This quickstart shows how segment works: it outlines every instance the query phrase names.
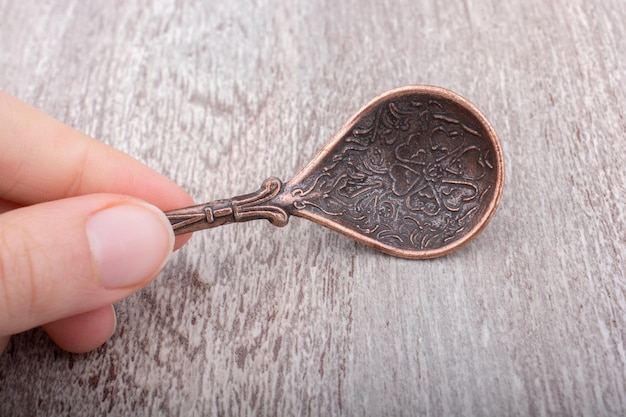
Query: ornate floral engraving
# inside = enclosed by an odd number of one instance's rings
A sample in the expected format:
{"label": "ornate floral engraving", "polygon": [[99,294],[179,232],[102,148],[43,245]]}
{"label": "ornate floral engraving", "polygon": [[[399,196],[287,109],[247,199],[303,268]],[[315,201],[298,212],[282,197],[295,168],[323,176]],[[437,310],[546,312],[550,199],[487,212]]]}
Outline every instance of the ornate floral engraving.
{"label": "ornate floral engraving", "polygon": [[288,223],[289,215],[281,206],[272,202],[272,201],[280,192],[282,188],[282,183],[277,177],[270,177],[263,182],[261,189],[254,193],[245,196],[234,198],[232,204],[235,221],[240,222],[258,219],[266,219],[276,226],[282,227]]}
{"label": "ornate floral engraving", "polygon": [[295,211],[309,211],[373,239],[397,248],[426,250],[444,246],[460,238],[465,230],[472,227],[484,208],[480,201],[491,198],[497,173],[492,158],[494,150],[481,123],[470,113],[457,104],[444,100],[415,95],[388,100],[371,109],[360,120],[315,169],[291,190]]}

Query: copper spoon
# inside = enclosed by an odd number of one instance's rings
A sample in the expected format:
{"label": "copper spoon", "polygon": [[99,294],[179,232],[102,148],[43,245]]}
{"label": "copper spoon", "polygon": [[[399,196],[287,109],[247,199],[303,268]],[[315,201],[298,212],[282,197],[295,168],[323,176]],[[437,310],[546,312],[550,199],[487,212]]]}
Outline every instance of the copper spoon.
{"label": "copper spoon", "polygon": [[502,151],[495,131],[486,118],[473,104],[451,91],[437,87],[416,85],[391,90],[373,99],[354,115],[295,177],[285,183],[274,177],[265,180],[260,190],[253,193],[166,212],[176,235],[231,223],[267,218],[274,226],[286,226],[290,215],[306,218],[391,255],[413,259],[433,258],[446,254],[465,244],[482,230],[494,213],[502,192],[504,172]]}

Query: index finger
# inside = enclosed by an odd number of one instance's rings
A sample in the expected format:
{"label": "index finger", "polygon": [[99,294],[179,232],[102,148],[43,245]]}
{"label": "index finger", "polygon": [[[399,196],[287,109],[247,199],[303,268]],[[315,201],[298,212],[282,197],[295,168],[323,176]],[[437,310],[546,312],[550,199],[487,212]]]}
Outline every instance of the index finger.
{"label": "index finger", "polygon": [[6,93],[0,92],[0,155],[0,198],[21,205],[27,205],[92,193],[114,193],[134,196],[142,199],[164,210],[187,206],[193,203],[191,197],[173,182],[129,156],[70,127]]}

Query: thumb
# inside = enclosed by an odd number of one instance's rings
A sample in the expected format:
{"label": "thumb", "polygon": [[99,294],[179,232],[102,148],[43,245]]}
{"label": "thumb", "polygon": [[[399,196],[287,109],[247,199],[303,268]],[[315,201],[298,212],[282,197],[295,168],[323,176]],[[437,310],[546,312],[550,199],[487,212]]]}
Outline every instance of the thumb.
{"label": "thumb", "polygon": [[174,236],[168,220],[160,210],[139,200],[117,195],[96,194],[54,201],[14,210],[0,215],[0,337],[17,333],[50,322],[100,308],[124,298],[150,282],[156,276],[167,260],[173,248]]}

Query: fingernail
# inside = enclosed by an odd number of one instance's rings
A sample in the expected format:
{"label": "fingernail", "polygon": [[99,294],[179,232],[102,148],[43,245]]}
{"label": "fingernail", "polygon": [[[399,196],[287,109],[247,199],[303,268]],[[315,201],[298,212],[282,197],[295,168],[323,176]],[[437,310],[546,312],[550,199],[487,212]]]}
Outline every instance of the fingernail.
{"label": "fingernail", "polygon": [[110,336],[108,337],[110,337],[116,332],[117,326],[117,316],[116,311],[113,305],[110,306],[113,314],[113,324]]}
{"label": "fingernail", "polygon": [[102,285],[106,288],[120,288],[139,285],[155,277],[167,261],[172,251],[174,243],[174,235],[169,222],[163,213],[155,207],[149,205],[133,204],[125,204],[105,209],[94,214],[87,221],[87,234],[92,254],[100,271]]}

